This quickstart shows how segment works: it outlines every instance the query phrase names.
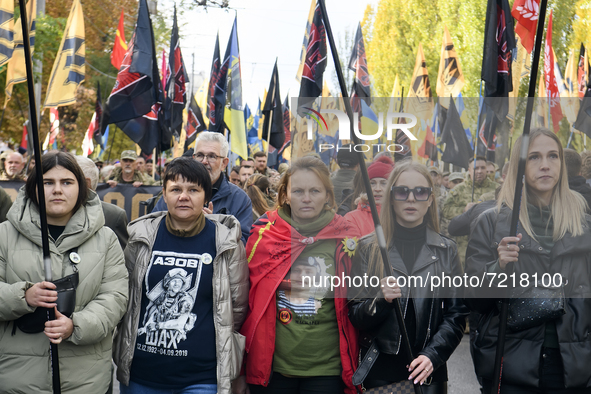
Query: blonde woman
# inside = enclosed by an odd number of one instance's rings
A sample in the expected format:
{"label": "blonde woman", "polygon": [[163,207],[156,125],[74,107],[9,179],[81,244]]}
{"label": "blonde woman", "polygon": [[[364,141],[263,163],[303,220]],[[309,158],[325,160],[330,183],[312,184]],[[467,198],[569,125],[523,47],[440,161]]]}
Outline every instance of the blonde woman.
{"label": "blonde woman", "polygon": [[[380,218],[388,245],[388,258],[394,277],[386,277],[375,234],[371,234],[361,239],[359,252],[353,262],[353,276],[381,278],[379,283],[351,292],[349,317],[354,326],[360,330],[361,363],[353,381],[363,381],[364,389],[383,388],[392,391],[401,382],[411,380],[424,386],[423,392],[427,394],[446,394],[448,380],[446,362],[460,342],[464,330],[467,311],[461,300],[461,294],[456,287],[445,291],[433,290],[428,286],[410,286],[406,279],[410,276],[425,281],[444,272],[449,276],[462,275],[455,242],[438,234],[437,204],[433,189],[433,182],[426,167],[421,164],[406,161],[397,165],[389,177],[382,205]],[[400,298],[406,329],[408,333],[414,358],[410,364],[400,334],[401,330],[393,311],[395,298]]]}
{"label": "blonde woman", "polygon": [[[510,325],[506,336],[501,393],[591,393],[591,343],[590,339],[591,313],[591,248],[590,217],[585,214],[586,204],[582,196],[569,189],[563,149],[557,135],[546,129],[534,129],[530,133],[517,237],[509,236],[518,166],[518,159],[523,139],[519,138],[514,146],[507,176],[500,193],[497,207],[483,213],[477,224],[468,246],[466,270],[469,277],[487,274],[507,275],[511,282],[511,273],[516,275],[516,285],[508,294],[523,300],[509,300]],[[493,368],[499,321],[497,298],[501,295],[494,281],[493,286],[469,287],[466,294],[466,302],[470,308],[482,314],[474,346],[474,360],[476,373],[483,383],[484,389],[490,391],[493,379]],[[548,286],[535,278],[552,278],[552,283],[562,285],[566,297],[562,308],[551,308],[537,304],[531,299],[532,289]],[[514,313],[523,305],[527,306],[520,314]]]}
{"label": "blonde woman", "polygon": [[252,203],[253,223],[266,212],[271,210],[275,207],[275,203],[270,195],[270,189],[271,185],[268,177],[260,174],[251,175],[246,182],[244,188]]}

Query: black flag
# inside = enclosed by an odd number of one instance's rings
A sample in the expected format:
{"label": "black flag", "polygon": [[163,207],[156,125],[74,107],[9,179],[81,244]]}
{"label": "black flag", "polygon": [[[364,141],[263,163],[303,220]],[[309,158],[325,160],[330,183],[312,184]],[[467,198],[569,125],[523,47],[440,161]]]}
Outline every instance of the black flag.
{"label": "black flag", "polygon": [[512,50],[516,47],[516,43],[513,18],[511,14],[511,9],[507,0],[488,0],[485,28],[485,38],[483,55],[481,79],[485,81],[485,97],[494,99],[485,100],[489,106],[500,120],[504,119],[508,112],[508,99],[500,99],[500,97],[507,98],[509,93],[513,90],[511,73],[512,63]]}
{"label": "black flag", "polygon": [[365,48],[361,27],[359,23],[354,42],[353,50],[349,62],[349,68],[355,72],[355,77],[351,93],[351,100],[354,111],[358,112],[362,109],[359,103],[355,98],[360,98],[365,100],[366,104],[370,105],[370,99],[371,93],[370,84],[370,78],[368,70]]}
{"label": "black flag", "polygon": [[[320,6],[317,1],[311,24],[309,26],[309,35],[307,44],[305,61],[302,72],[299,97],[308,98],[315,98],[321,95],[323,84],[323,76],[327,63],[327,53],[326,32]],[[298,107],[306,106],[310,102],[299,100]]]}
{"label": "black flag", "polygon": [[221,67],[221,63],[219,43],[219,36],[217,36],[212,63],[207,100],[207,116],[209,120],[209,131],[224,132],[224,126],[223,122],[225,103],[227,67],[222,74]]}
{"label": "black flag", "polygon": [[186,105],[186,84],[188,80],[182,56],[179,39],[177,21],[176,6],[175,4],[174,13],[173,26],[171,36],[169,59],[169,71],[166,82],[166,86],[165,114],[165,127],[169,128],[172,135],[179,136],[183,120],[183,110]]}
{"label": "black flag", "polygon": [[170,136],[163,135],[159,119],[161,112],[162,96],[161,83],[155,53],[153,31],[146,0],[140,0],[136,26],[126,54],[117,77],[116,82],[104,108],[103,120],[101,126],[102,135],[108,124],[115,123],[135,142],[148,154],[160,143],[162,148],[170,147]]}
{"label": "black flag", "polygon": [[[283,114],[283,109],[280,94],[278,70],[276,60],[273,72],[263,110],[264,119],[262,137],[265,141],[269,138],[267,142],[275,148],[278,149],[282,148],[285,141],[285,136]],[[270,137],[268,137],[269,129],[270,127]]]}
{"label": "black flag", "polygon": [[198,133],[205,130],[205,125],[203,117],[201,110],[196,101],[194,95],[191,95],[191,101],[188,109],[186,129],[186,138],[184,150],[186,151],[188,146],[195,140]]}
{"label": "black flag", "polygon": [[97,120],[96,124],[97,126],[93,132],[93,139],[96,146],[100,145],[102,150],[105,150],[105,146],[103,144],[102,139],[101,126],[100,128],[101,123],[101,119],[103,114],[103,108],[101,96],[100,86],[100,82],[97,82],[97,96],[95,104],[95,114]]}
{"label": "black flag", "polygon": [[587,88],[584,96],[582,100],[577,118],[573,126],[575,129],[584,132],[587,136],[591,137],[591,88]]}
{"label": "black flag", "polygon": [[445,149],[441,158],[442,162],[450,163],[456,166],[468,169],[469,165],[469,160],[471,156],[472,149],[468,140],[458,112],[455,106],[454,100],[450,98],[450,105],[448,110],[446,122],[442,132],[441,141],[442,144],[446,144]]}

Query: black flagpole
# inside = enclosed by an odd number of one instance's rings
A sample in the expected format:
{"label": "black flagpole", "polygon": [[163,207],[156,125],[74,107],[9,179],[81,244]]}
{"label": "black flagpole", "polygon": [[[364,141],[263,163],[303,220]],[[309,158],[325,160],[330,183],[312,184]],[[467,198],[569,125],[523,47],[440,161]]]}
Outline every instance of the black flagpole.
{"label": "black flagpole", "polygon": [[[389,277],[393,275],[392,269],[388,261],[386,241],[380,221],[375,201],[371,187],[364,156],[362,152],[358,152],[360,169],[370,206],[376,234],[381,253],[385,275]],[[351,133],[352,139],[355,145],[362,144],[354,131],[353,114],[350,102],[338,54],[328,18],[324,0],[318,0],[325,24],[326,31],[330,46],[346,111],[350,121]],[[394,299],[394,309],[402,337],[402,343],[409,358],[409,365],[414,359],[413,353],[406,328],[404,323],[404,319],[399,299]],[[413,386],[416,394],[423,394],[422,389],[419,382]]]}
{"label": "black flagpole", "polygon": [[[33,75],[27,12],[25,0],[19,0],[19,7],[20,7],[24,49],[30,112],[30,122],[33,139],[33,146],[35,157],[35,167],[41,228],[43,257],[45,276],[45,281],[52,281],[51,261],[49,248],[48,231],[42,168],[36,103],[34,92],[34,77]],[[50,342],[50,354],[51,362],[53,394],[61,394],[61,389],[59,368],[58,345]],[[47,308],[48,320],[55,320],[55,310],[52,308]]]}
{"label": "black flagpole", "polygon": [[[531,71],[524,127],[521,146],[512,212],[510,230],[510,236],[516,236],[520,209],[527,154],[529,143],[529,138],[535,93],[538,70],[547,4],[547,0],[540,0],[539,15],[533,60]],[[502,300],[501,309],[499,319],[499,327],[494,367],[494,383],[492,389],[491,394],[495,394],[500,393],[504,351],[506,336],[509,299],[505,296]],[[512,270],[512,262],[507,265],[508,271]]]}

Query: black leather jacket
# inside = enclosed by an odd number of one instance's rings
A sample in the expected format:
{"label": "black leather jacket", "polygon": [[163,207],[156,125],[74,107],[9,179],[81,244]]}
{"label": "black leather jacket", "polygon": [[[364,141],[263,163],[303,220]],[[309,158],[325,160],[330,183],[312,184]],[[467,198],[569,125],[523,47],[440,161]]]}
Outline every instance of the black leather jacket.
{"label": "black leather jacket", "polygon": [[[445,298],[441,297],[442,293],[437,288],[433,293],[428,285],[414,287],[402,287],[401,307],[405,316],[409,297],[413,297],[416,319],[416,342],[422,350],[418,353],[427,356],[431,361],[435,370],[444,365],[460,342],[462,337],[468,312],[462,301],[462,289],[452,288],[446,290]],[[389,354],[399,354],[401,338],[399,327],[392,306],[383,299],[380,289],[367,288],[351,293],[349,317],[355,327],[360,330],[361,344],[373,340],[377,341],[380,351]],[[388,256],[395,277],[411,275],[425,279],[441,274],[461,276],[461,271],[455,242],[444,237],[427,227],[426,243],[422,248],[414,265],[413,272],[409,274],[401,257],[395,247],[390,248]],[[352,275],[368,274],[369,246],[373,238],[371,233],[360,241],[360,248],[353,261]]]}
{"label": "black leather jacket", "polygon": [[[555,321],[561,356],[564,368],[564,381],[567,388],[591,387],[591,270],[591,236],[590,227],[591,217],[587,214],[583,235],[576,237],[566,234],[561,240],[556,241],[549,253],[523,230],[517,230],[524,236],[520,242],[519,260],[513,266],[519,282],[520,274],[528,274],[531,282],[532,274],[557,273],[562,274],[566,299],[565,305],[566,313]],[[507,331],[502,380],[508,384],[535,387],[539,386],[540,357],[545,333],[545,324],[536,327],[512,333]],[[474,351],[475,370],[478,376],[493,381],[493,368],[499,324],[497,301],[498,292],[492,292],[487,284],[481,287],[467,289],[465,302],[471,309],[483,314],[478,325]],[[499,213],[496,209],[488,210],[481,215],[469,242],[467,253],[466,273],[470,276],[482,277],[485,272],[492,272],[492,267],[498,259],[497,248],[502,238],[509,235],[511,212],[509,208],[503,207]]]}

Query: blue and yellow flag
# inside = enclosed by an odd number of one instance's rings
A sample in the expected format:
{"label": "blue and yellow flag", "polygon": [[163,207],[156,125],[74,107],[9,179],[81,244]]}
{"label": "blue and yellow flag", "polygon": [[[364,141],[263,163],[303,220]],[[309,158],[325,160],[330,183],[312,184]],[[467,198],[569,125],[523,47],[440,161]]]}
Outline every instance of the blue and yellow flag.
{"label": "blue and yellow flag", "polygon": [[[8,63],[5,93],[6,95],[4,109],[12,96],[13,85],[19,83],[25,82],[27,78],[26,73],[23,38],[22,25],[19,18],[16,22],[16,26],[14,28],[14,48],[12,54],[12,58]],[[32,57],[34,51],[35,35],[36,0],[29,0],[27,4],[27,14],[29,17],[29,39]]]}
{"label": "blue and yellow flag", "polygon": [[231,151],[237,154],[243,158],[247,158],[248,154],[244,116],[242,104],[242,95],[239,48],[237,33],[237,17],[234,22],[232,30],[222,65],[222,69],[227,68],[226,103],[224,114],[224,122],[230,131],[232,139]]}
{"label": "blue and yellow flag", "polygon": [[0,67],[7,63],[12,57],[14,46],[14,4],[13,0],[0,0]]}
{"label": "blue and yellow flag", "polygon": [[64,106],[70,105],[76,103],[76,93],[78,86],[85,80],[85,37],[83,13],[80,0],[74,0],[58,52],[56,56],[49,81],[44,108]]}

